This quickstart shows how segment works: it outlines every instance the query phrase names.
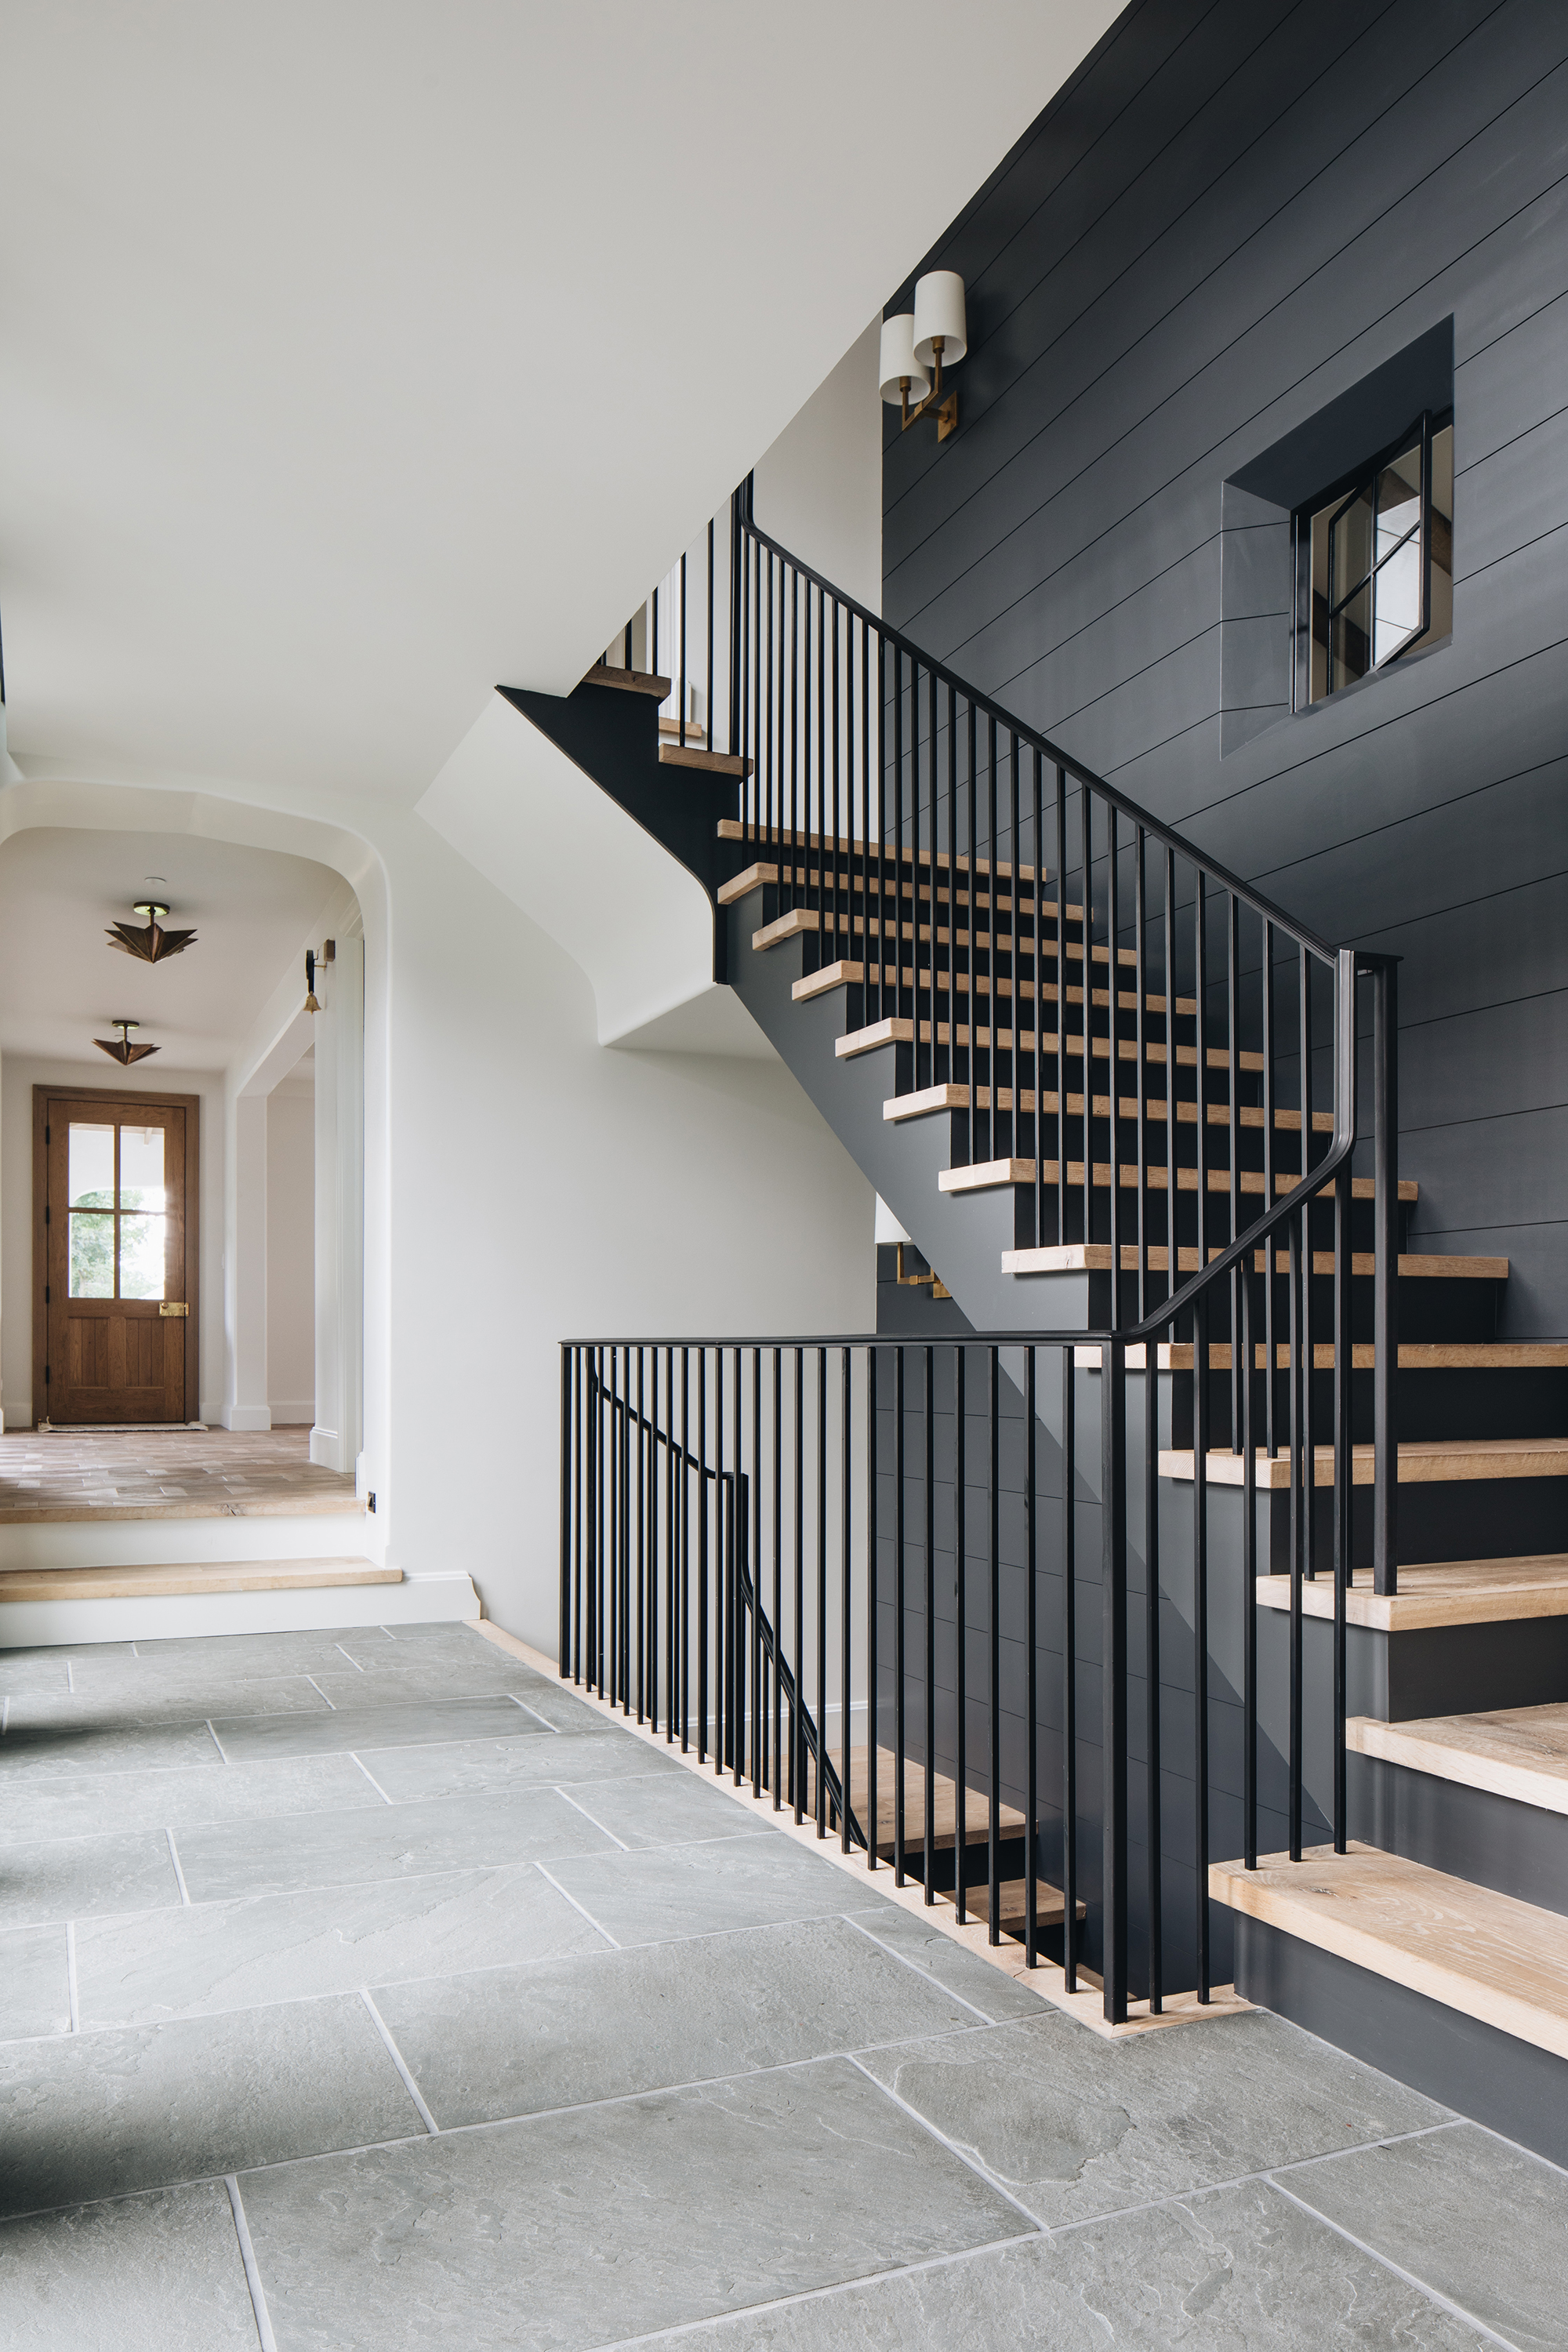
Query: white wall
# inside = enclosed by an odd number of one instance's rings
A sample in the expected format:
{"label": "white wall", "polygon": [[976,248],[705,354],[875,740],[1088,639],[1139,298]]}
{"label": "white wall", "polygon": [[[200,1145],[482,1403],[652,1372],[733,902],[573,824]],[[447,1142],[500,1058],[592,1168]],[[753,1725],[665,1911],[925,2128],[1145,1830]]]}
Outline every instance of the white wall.
{"label": "white wall", "polygon": [[873,614],[881,611],[882,417],[878,382],[881,320],[878,315],[754,468],[754,512],[758,527]]}
{"label": "white wall", "polygon": [[267,1381],[268,1406],[273,1425],[308,1423],[314,1419],[315,1346],[314,1290],[314,1088],[308,1076],[286,1078],[267,1098]]}
{"label": "white wall", "polygon": [[224,1087],[221,1074],[160,1068],[156,1062],[122,1069],[98,1055],[89,1063],[6,1055],[0,1069],[0,1381],[6,1428],[28,1427],[43,1405],[32,1396],[33,1087],[38,1085],[98,1087],[111,1092],[199,1094],[199,1377],[203,1401],[188,1401],[187,1411],[210,1420],[217,1419],[224,1379],[223,1248],[224,1213]]}

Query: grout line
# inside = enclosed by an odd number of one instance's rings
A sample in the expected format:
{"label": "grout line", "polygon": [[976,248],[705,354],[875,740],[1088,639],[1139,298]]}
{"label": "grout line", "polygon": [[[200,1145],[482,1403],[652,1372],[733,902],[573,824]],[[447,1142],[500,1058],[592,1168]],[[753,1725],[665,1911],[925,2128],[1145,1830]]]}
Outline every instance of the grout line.
{"label": "grout line", "polygon": [[508,1692],[503,1695],[510,1698],[523,1711],[529,1714],[554,1735],[561,1736],[560,1727],[552,1724],[536,1710],[528,1706],[513,1693]]}
{"label": "grout line", "polygon": [[842,1915],[846,1924],[863,1935],[868,1940],[962,2007],[968,2010],[985,2025],[1016,2021],[994,2019],[973,2003],[954,1992],[938,1978],[876,1935],[855,1916],[846,1913]]}
{"label": "grout line", "polygon": [[226,1764],[228,1760],[216,1734],[211,1718],[205,1718],[206,1727],[222,1760]]}
{"label": "grout line", "polygon": [[10,1696],[6,1695],[0,1707],[0,1737],[4,1737],[8,1729],[8,1717],[10,1702]]}
{"label": "grout line", "polygon": [[392,1804],[393,1801],[370,1772],[356,1751],[349,1751],[351,1758],[373,1787],[387,1804]]}
{"label": "grout line", "polygon": [[668,2327],[591,2347],[591,2352],[635,2352],[635,2347],[682,2339],[750,2319],[921,2276],[955,2265],[998,2254],[1028,2243],[1025,2238],[1012,2236],[937,2256],[863,2273],[821,2287],[739,2306],[693,2321],[676,2323]]}
{"label": "grout line", "polygon": [[578,1900],[568,1892],[552,1874],[543,1863],[536,1861],[532,1865],[595,1930],[604,1937],[612,1948],[619,1949],[623,1948]]}
{"label": "grout line", "polygon": [[69,2032],[74,2035],[80,2032],[75,1931],[74,1922],[67,1922],[66,1941]]}
{"label": "grout line", "polygon": [[317,1683],[312,1675],[307,1675],[303,1677],[314,1687],[318,1689],[318,1694],[322,1696],[325,1704],[331,1711],[337,1711],[333,1704]]}
{"label": "grout line", "polygon": [[554,1784],[554,1792],[571,1805],[605,1835],[622,1852],[628,1852],[632,1850],[626,1843],[621,1840],[563,1788]]}
{"label": "grout line", "polygon": [[73,1663],[68,1656],[66,1662],[66,1667],[68,1681],[68,1692],[74,1696]]}
{"label": "grout line", "polygon": [[191,1907],[191,1900],[175,1843],[174,1829],[170,1825],[165,1832],[169,1853],[176,1878],[183,1905]]}
{"label": "grout line", "polygon": [[360,1990],[361,1998],[429,2135],[437,2137],[439,2128],[368,1988],[362,1986]]}
{"label": "grout line", "polygon": [[223,2176],[230,2205],[262,2352],[279,2352],[237,2179],[232,2173]]}
{"label": "grout line", "polygon": [[355,1669],[363,1674],[365,1670],[343,1647],[340,1643],[333,1645],[348,1661]]}
{"label": "grout line", "polygon": [[1466,2325],[1476,2328],[1486,2340],[1503,2348],[1503,2352],[1519,2352],[1514,2341],[1500,2335],[1460,2305],[1295,2194],[1271,2177],[1268,2185],[1299,2210],[1325,2226],[1437,2305]]}
{"label": "grout line", "polygon": [[1048,2227],[984,2167],[980,2159],[943,2132],[889,2085],[879,2081],[857,2055],[849,2054],[849,2061],[873,2087],[910,2116],[923,2133],[935,2139],[1025,2219],[1031,2232],[1049,2236]]}
{"label": "grout line", "polygon": [[1360,2155],[1370,2149],[1399,2146],[1405,2140],[1423,2137],[1433,2132],[1452,2129],[1458,2117],[1382,2140],[1358,2142],[1320,2156],[1293,2160],[1211,2182],[1202,2182],[1135,2205],[1109,2209],[1079,2220],[1054,2224],[1049,2233],[1056,2238],[1127,2216],[1156,2211],[1172,2205],[1184,2205],[1198,2198],[1249,2185],[1279,2185],[1276,2175]]}

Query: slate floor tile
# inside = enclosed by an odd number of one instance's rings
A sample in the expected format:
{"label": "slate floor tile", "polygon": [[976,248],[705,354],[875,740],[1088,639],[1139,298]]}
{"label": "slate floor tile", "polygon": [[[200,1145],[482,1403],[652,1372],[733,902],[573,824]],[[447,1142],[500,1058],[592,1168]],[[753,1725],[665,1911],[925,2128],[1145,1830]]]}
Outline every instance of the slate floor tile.
{"label": "slate floor tile", "polygon": [[374,1997],[437,2120],[444,2127],[531,2113],[851,2051],[915,2032],[944,2033],[974,2021],[962,2007],[840,1921],[828,1919],[565,1960],[377,1988]]}
{"label": "slate floor tile", "polygon": [[155,1830],[132,1834],[66,1837],[0,1846],[0,1929],[109,1914],[149,1910],[180,1903],[181,1897],[166,1837]]}
{"label": "slate floor tile", "polygon": [[479,1739],[366,1752],[366,1766],[387,1796],[395,1801],[545,1782],[569,1787],[577,1794],[579,1784],[621,1777],[685,1779],[685,1768],[637,1741],[616,1733],[597,1731],[586,1736],[563,1735],[542,1741]]}
{"label": "slate floor tile", "polygon": [[280,2352],[384,2352],[389,2342],[459,2342],[467,2352],[577,2351],[917,2258],[1019,2234],[1025,2220],[845,2062],[828,2062],[679,2093],[244,2176],[242,2192]]}
{"label": "slate floor tile", "polygon": [[617,1841],[630,1848],[655,1847],[765,1833],[771,1827],[766,1808],[739,1804],[718,1789],[707,1787],[688,1771],[679,1770],[673,1776],[628,1777],[573,1788],[573,1801]]}
{"label": "slate floor tile", "polygon": [[1568,2346],[1568,2175],[1465,2122],[1448,2130],[1281,2175],[1281,2187],[1390,2260],[1422,2278],[1522,2352],[1563,2352]]}
{"label": "slate floor tile", "polygon": [[868,2057],[867,2066],[941,2132],[965,2149],[1048,2226],[1055,2227],[1436,2123],[1447,2110],[1262,2011],[1106,2042],[1060,2012]]}
{"label": "slate floor tile", "polygon": [[64,1779],[143,1769],[221,1769],[223,1759],[205,1722],[193,1719],[141,1727],[55,1724],[9,1728],[0,1741],[0,1770],[5,1774],[8,1787],[44,1778]]}
{"label": "slate floor tile", "polygon": [[63,1926],[16,1928],[0,1937],[0,2041],[68,2032],[70,2021],[67,1935]]}
{"label": "slate floor tile", "polygon": [[940,1928],[895,1903],[885,1901],[869,1909],[852,1903],[845,1907],[861,1928],[894,1949],[911,1965],[927,1972],[992,2021],[1053,2014],[1039,1994],[945,1935]]}
{"label": "slate floor tile", "polygon": [[669,2342],[720,2352],[983,2352],[1004,2347],[1032,2352],[1481,2352],[1479,2335],[1372,2259],[1292,2208],[1264,2184],[1251,2183],[1077,2229],[1053,2241],[1035,2239],[836,2294],[743,2315]]}
{"label": "slate floor tile", "polygon": [[303,1675],[231,1679],[210,1675],[203,1678],[168,1682],[161,1678],[110,1688],[25,1696],[12,1700],[7,1717],[7,1740],[35,1730],[56,1728],[92,1731],[125,1730],[203,1722],[208,1716],[320,1714],[329,1712],[330,1703],[312,1681]]}
{"label": "slate floor tile", "polygon": [[552,1874],[617,1945],[643,1944],[844,1911],[849,1882],[837,1869],[778,1835],[769,1833],[705,1843],[576,1858],[550,1865]]}
{"label": "slate floor tile", "polygon": [[362,1998],[351,1996],[0,2047],[0,2213],[32,2211],[414,2134],[425,2127]]}
{"label": "slate floor tile", "polygon": [[424,1705],[394,1703],[307,1716],[258,1715],[213,1719],[213,1728],[227,1760],[242,1762],[291,1755],[305,1755],[450,1741],[462,1738],[552,1738],[548,1726],[502,1695],[467,1698],[458,1696]]}
{"label": "slate floor tile", "polygon": [[128,2347],[157,2347],[157,2352],[257,2352],[258,2332],[230,2203],[222,2182],[209,2182],[57,2214],[0,2223],[0,2310],[4,2310],[6,2352],[128,2352]]}
{"label": "slate floor tile", "polygon": [[318,1670],[312,1679],[328,1705],[340,1711],[363,1711],[512,1695],[532,1711],[536,1694],[510,1672],[497,1673],[458,1662],[402,1671],[357,1672],[340,1659],[338,1671]]}
{"label": "slate floor tile", "polygon": [[[542,1858],[614,1850],[613,1839],[553,1788],[527,1788],[250,1822],[241,1839],[228,1823],[185,1831],[178,1842],[181,1863],[193,1904],[452,1871],[506,1867]],[[0,1853],[0,1900],[5,1895],[4,1856]]]}
{"label": "slate floor tile", "polygon": [[604,1939],[536,1869],[451,1873],[447,1874],[210,1905],[82,1926],[76,1937],[79,2005],[83,2027],[148,2022],[353,1990],[401,1978],[601,1948]]}
{"label": "slate floor tile", "polygon": [[68,1837],[82,1832],[132,1834],[143,1830],[184,1829],[205,1822],[245,1821],[308,1811],[384,1805],[386,1801],[351,1754],[228,1767],[218,1771],[132,1770],[65,1780],[35,1775],[17,1782],[7,1780],[0,1821],[0,1874],[12,1845],[51,1836]]}

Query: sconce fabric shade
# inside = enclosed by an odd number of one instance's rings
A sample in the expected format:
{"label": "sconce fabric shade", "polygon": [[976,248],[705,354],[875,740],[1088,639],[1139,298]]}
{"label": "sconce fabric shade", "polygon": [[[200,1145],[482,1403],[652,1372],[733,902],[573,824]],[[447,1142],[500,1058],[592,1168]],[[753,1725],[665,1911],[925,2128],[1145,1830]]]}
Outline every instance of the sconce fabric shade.
{"label": "sconce fabric shade", "polygon": [[880,341],[879,384],[881,400],[895,406],[901,404],[900,378],[909,378],[909,394],[912,404],[924,398],[931,386],[925,367],[914,358],[914,315],[903,313],[883,320]]}
{"label": "sconce fabric shade", "polygon": [[951,367],[963,359],[967,347],[963,279],[956,271],[936,271],[924,274],[916,283],[913,321],[913,352],[919,365],[928,370],[933,363],[932,340],[936,337],[943,338],[943,367]]}

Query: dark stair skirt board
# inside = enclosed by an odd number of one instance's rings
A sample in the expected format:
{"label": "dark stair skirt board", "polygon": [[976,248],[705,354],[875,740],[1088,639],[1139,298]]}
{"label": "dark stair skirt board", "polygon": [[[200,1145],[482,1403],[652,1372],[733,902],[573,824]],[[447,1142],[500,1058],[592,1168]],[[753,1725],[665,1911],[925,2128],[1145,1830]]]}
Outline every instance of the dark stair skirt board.
{"label": "dark stair skirt board", "polygon": [[1560,2166],[1568,2166],[1568,2062],[1269,1925],[1239,1914],[1236,1921],[1237,1989],[1244,1997]]}

